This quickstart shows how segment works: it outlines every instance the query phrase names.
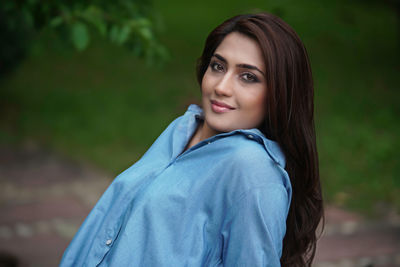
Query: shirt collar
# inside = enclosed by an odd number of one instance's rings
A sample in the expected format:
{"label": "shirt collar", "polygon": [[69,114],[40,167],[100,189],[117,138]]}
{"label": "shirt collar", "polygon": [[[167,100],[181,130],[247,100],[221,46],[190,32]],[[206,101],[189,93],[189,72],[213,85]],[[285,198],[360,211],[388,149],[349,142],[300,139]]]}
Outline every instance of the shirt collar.
{"label": "shirt collar", "polygon": [[[265,136],[260,130],[256,128],[250,129],[238,129],[230,132],[226,132],[218,134],[211,138],[219,138],[236,134],[243,134],[248,138],[257,142],[263,145],[266,151],[275,162],[285,168],[285,156],[278,143],[267,138]],[[193,119],[189,120],[197,125],[199,120],[203,120],[204,116],[202,108],[195,104],[191,104],[188,108],[185,115],[191,116]],[[188,128],[193,128],[192,126]]]}

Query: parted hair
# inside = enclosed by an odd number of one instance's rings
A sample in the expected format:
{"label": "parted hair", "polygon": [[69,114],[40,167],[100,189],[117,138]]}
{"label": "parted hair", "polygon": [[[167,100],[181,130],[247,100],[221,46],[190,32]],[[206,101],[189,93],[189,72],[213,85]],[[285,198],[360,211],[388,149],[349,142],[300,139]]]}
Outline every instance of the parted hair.
{"label": "parted hair", "polygon": [[228,34],[235,32],[243,34],[255,40],[261,49],[266,69],[267,92],[265,120],[260,127],[263,134],[274,141],[278,142],[286,157],[286,164],[285,168],[289,175],[292,187],[292,198],[286,224],[286,232],[283,242],[281,261],[281,266],[311,266],[315,254],[317,237],[317,228],[323,216],[323,205],[319,174],[319,170],[314,121],[314,88],[311,68],[307,52],[301,40],[294,30],[285,22],[277,16],[267,13],[258,13],[235,16],[227,20],[215,28],[207,37],[203,51],[197,65],[197,78],[200,86],[204,75],[210,63],[210,59],[219,45]]}

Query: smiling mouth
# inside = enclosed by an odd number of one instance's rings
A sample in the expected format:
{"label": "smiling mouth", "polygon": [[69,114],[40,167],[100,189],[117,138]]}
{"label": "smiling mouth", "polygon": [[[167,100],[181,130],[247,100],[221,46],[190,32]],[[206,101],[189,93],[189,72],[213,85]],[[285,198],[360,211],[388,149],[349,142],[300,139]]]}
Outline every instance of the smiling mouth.
{"label": "smiling mouth", "polygon": [[223,113],[227,112],[231,110],[234,110],[235,108],[225,103],[214,100],[211,100],[211,107],[214,112],[219,113]]}

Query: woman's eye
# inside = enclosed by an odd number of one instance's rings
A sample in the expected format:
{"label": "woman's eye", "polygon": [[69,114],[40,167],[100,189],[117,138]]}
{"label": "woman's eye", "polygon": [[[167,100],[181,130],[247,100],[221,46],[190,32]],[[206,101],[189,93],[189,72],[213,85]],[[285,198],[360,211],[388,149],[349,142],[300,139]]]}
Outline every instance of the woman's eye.
{"label": "woman's eye", "polygon": [[246,82],[257,82],[259,81],[256,75],[255,75],[251,73],[245,73],[241,75],[242,80]]}
{"label": "woman's eye", "polygon": [[211,67],[213,71],[222,72],[224,69],[222,65],[216,62],[212,62],[211,65]]}

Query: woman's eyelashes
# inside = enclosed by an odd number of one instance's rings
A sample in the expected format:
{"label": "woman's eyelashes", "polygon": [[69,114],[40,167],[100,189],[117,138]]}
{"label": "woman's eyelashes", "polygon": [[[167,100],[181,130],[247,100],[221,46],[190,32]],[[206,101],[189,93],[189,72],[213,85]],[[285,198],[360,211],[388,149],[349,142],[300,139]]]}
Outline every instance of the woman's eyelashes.
{"label": "woman's eyelashes", "polygon": [[[239,78],[244,82],[247,83],[255,83],[260,82],[260,81],[256,75],[250,72],[244,72],[239,74]],[[211,70],[214,72],[221,73],[226,71],[224,65],[218,62],[214,61],[213,60],[210,64]]]}
{"label": "woman's eyelashes", "polygon": [[211,66],[212,71],[220,72],[224,71],[224,66],[221,64],[217,62],[214,61],[210,63],[210,68]]}
{"label": "woman's eyelashes", "polygon": [[259,80],[255,74],[248,72],[246,72],[241,74],[241,78],[244,82],[249,83],[254,83],[259,82]]}

